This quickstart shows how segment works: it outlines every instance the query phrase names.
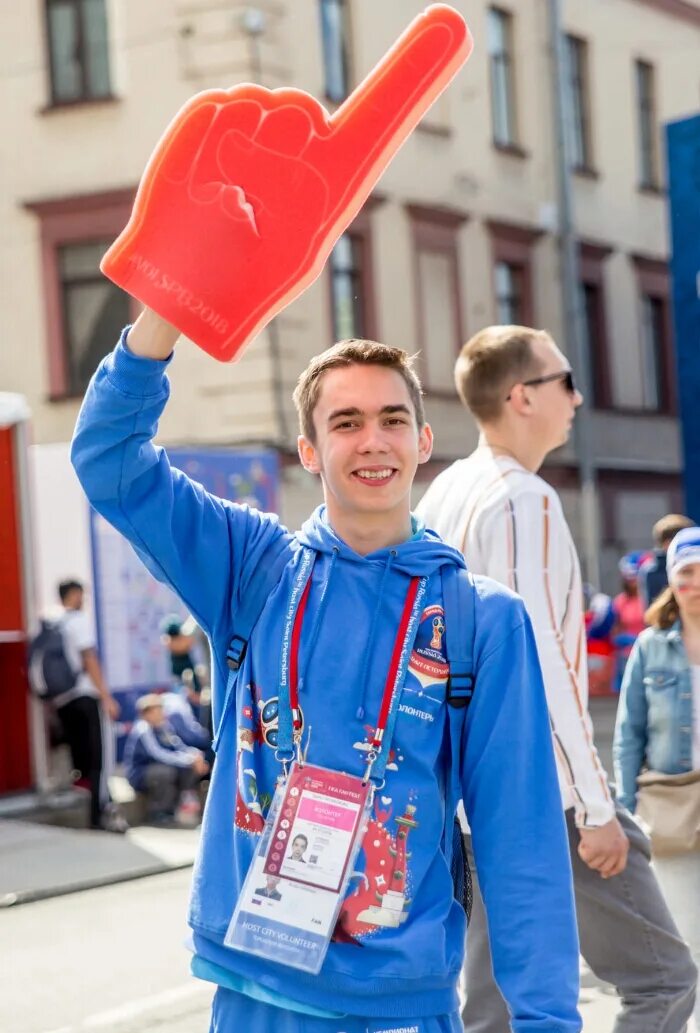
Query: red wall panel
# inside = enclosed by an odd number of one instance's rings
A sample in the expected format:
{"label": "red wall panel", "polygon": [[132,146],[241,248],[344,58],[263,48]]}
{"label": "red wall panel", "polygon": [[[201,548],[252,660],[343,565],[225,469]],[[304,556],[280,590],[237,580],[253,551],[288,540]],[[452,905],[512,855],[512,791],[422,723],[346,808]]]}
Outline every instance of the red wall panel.
{"label": "red wall panel", "polygon": [[17,481],[14,452],[13,428],[0,429],[0,715],[0,793],[30,788],[31,774],[28,717],[28,687],[26,667],[26,645],[24,641],[2,642],[2,632],[22,632],[25,627],[23,604],[21,560],[21,529],[18,522]]}

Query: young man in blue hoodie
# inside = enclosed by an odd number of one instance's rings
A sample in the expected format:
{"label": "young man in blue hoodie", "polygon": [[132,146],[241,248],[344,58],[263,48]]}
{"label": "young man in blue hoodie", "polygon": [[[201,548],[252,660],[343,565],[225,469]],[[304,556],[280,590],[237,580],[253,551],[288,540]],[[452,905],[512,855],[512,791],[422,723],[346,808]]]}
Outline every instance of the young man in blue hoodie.
{"label": "young man in blue hoodie", "polygon": [[[520,599],[488,579],[476,578],[475,629],[459,628],[443,605],[441,571],[446,566],[463,566],[463,558],[411,517],[410,491],[418,463],[427,462],[433,445],[417,378],[404,351],[371,342],[342,342],[311,361],[294,392],[300,419],[299,455],[304,468],[322,479],[325,502],[294,535],[274,517],[213,497],[169,464],[165,451],[151,443],[169,393],[166,369],[179,333],[147,309],[101,364],[87,392],[73,442],[73,462],[92,505],[127,537],[154,575],[174,588],[212,642],[215,705],[220,731],[190,906],[194,974],[217,983],[211,1033],[248,1030],[290,1033],[444,1033],[461,1031],[456,987],[463,958],[466,919],[443,852],[449,770],[446,637],[473,634],[476,687],[467,715],[458,766],[461,790],[471,825],[480,884],[487,907],[496,978],[510,1008],[513,1033],[577,1032],[578,956],[568,854],[541,675],[529,622]],[[297,650],[300,717],[308,734],[308,763],[362,776],[410,586],[420,579],[415,639],[410,643],[383,788],[378,792],[332,942],[317,976],[224,945],[226,931],[256,851],[280,768],[277,756],[281,691],[287,685],[288,628],[299,621],[302,582],[304,605]],[[222,704],[233,614],[256,586],[263,567],[284,553],[289,559],[267,600],[242,660],[230,708]]]}

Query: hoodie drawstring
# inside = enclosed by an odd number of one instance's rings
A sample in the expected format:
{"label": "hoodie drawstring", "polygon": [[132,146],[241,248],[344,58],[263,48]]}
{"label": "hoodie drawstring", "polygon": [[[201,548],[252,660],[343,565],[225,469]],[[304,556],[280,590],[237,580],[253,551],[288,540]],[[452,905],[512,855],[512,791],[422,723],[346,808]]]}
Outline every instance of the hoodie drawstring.
{"label": "hoodie drawstring", "polygon": [[370,637],[367,644],[360,682],[362,689],[361,701],[355,715],[358,720],[363,720],[365,716],[368,690],[368,669],[373,650],[374,642],[379,621],[379,614],[382,603],[385,585],[394,559],[397,555],[397,550],[393,549],[389,552],[380,584],[377,602],[371,625]]}
{"label": "hoodie drawstring", "polygon": [[[305,670],[310,663],[320,630],[327,602],[329,586],[339,552],[339,548],[335,545],[332,550],[329,566],[318,609],[312,628],[306,659]],[[304,683],[304,676],[300,673],[298,684],[298,689],[301,693]]]}

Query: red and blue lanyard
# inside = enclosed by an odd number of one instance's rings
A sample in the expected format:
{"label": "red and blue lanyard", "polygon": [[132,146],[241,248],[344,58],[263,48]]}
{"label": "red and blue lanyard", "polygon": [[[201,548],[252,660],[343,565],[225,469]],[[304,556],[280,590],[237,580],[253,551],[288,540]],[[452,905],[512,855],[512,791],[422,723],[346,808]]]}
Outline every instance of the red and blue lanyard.
{"label": "red and blue lanyard", "polygon": [[[280,668],[278,745],[276,755],[283,764],[301,756],[302,719],[299,704],[299,656],[302,630],[311,584],[316,554],[310,550],[304,549],[290,597],[284,626]],[[368,745],[367,762],[363,780],[381,784],[387,763],[402,690],[420,619],[427,582],[425,577],[411,577],[408,587],[386,677],[378,719]]]}

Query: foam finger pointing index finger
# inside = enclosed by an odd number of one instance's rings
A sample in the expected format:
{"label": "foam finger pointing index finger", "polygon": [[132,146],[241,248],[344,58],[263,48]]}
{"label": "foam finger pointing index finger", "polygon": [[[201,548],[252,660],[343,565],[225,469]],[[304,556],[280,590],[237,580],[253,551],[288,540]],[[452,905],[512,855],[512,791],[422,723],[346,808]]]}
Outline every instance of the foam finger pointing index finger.
{"label": "foam finger pointing index finger", "polygon": [[331,118],[331,133],[327,143],[336,173],[347,170],[347,182],[341,190],[340,201],[375,171],[374,181],[417,123],[469,56],[472,46],[471,36],[464,20],[457,11],[447,5],[435,4],[417,17],[374,69]]}

